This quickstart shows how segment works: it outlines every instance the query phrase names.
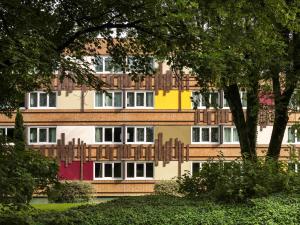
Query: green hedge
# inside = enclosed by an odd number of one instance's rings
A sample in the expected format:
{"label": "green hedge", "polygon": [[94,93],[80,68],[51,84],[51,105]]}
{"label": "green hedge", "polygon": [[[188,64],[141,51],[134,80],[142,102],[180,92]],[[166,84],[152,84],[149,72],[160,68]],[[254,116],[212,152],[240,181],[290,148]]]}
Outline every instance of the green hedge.
{"label": "green hedge", "polygon": [[300,218],[300,197],[295,197],[278,195],[266,198],[252,199],[250,203],[246,204],[221,204],[206,200],[195,200],[166,196],[127,197],[96,205],[86,205],[71,209],[64,212],[45,212],[37,211],[30,213],[24,212],[22,218],[22,213],[5,213],[0,218],[0,224],[10,224],[9,221],[15,224],[46,225],[73,225],[120,224],[211,224],[215,225],[222,224],[239,224],[244,225],[251,224],[299,224]]}

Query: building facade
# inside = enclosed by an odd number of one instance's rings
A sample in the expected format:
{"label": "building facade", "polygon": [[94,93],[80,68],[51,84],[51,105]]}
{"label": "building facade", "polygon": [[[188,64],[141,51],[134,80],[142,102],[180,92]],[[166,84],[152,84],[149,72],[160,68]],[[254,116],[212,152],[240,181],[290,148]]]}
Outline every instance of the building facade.
{"label": "building facade", "polygon": [[[206,108],[203,97],[197,93],[198,89],[196,79],[187,73],[180,79],[171,73],[167,65],[163,63],[155,63],[158,72],[152,76],[147,76],[142,80],[132,81],[128,74],[123,74],[116,70],[112,72],[108,67],[110,60],[109,56],[103,55],[93,67],[97,76],[107,83],[103,91],[99,92],[83,86],[78,86],[66,79],[61,83],[58,79],[53,81],[53,93],[47,93],[39,90],[27,94],[25,98],[25,106],[22,111],[26,128],[27,145],[47,156],[56,158],[60,166],[59,177],[63,180],[82,180],[93,184],[97,196],[138,195],[152,193],[155,181],[172,179],[188,171],[192,173],[201,168],[202,163],[211,158],[222,154],[226,160],[233,160],[240,157],[240,152],[238,136],[232,120],[232,116],[225,99],[222,91],[218,90],[209,94],[209,102],[217,107]],[[271,120],[264,118],[268,113],[261,112],[260,118],[264,125],[258,129],[257,141],[258,145],[258,155],[264,155],[267,149],[272,129]],[[290,129],[286,129],[281,154],[281,159],[288,160],[290,155],[290,141],[297,145],[300,141],[292,135]],[[0,114],[0,134],[9,136],[13,134],[14,117],[10,118]],[[294,113],[290,118],[289,126],[300,117]],[[242,103],[246,110],[245,93],[241,89]],[[195,107],[191,98],[196,99],[198,103]]]}

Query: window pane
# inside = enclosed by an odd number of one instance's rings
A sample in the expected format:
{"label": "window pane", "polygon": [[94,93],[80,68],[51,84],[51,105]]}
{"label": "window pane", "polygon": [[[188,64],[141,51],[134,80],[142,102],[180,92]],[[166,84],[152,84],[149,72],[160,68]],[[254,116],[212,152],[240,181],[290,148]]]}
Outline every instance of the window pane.
{"label": "window pane", "polygon": [[102,142],[103,141],[102,138],[102,130],[103,132],[102,128],[96,128],[95,131],[95,141],[98,142]]}
{"label": "window pane", "polygon": [[227,100],[226,100],[224,96],[223,103],[223,107],[229,107]]}
{"label": "window pane", "polygon": [[144,128],[137,128],[137,141],[140,142],[144,142],[144,130],[145,132]]}
{"label": "window pane", "polygon": [[211,142],[218,142],[219,140],[219,129],[217,128],[211,128]]}
{"label": "window pane", "polygon": [[153,105],[153,92],[147,92],[146,95],[146,107],[153,107],[154,103]]}
{"label": "window pane", "polygon": [[146,130],[146,142],[153,142],[154,140],[154,136],[153,127],[147,127]]}
{"label": "window pane", "polygon": [[224,128],[224,142],[231,142],[231,128]]}
{"label": "window pane", "polygon": [[200,128],[193,128],[192,133],[192,138],[193,142],[200,142]]}
{"label": "window pane", "polygon": [[118,128],[114,128],[114,142],[121,142],[122,140],[122,128],[120,127],[116,127]]}
{"label": "window pane", "polygon": [[112,93],[105,93],[105,106],[111,107],[112,105]]}
{"label": "window pane", "polygon": [[240,92],[241,101],[242,105],[242,107],[247,107],[247,93],[243,91],[244,92]]}
{"label": "window pane", "polygon": [[103,93],[101,92],[97,92],[95,98],[95,106],[98,107],[103,107]]}
{"label": "window pane", "polygon": [[197,175],[199,173],[200,169],[200,163],[193,163],[192,166],[192,175]]}
{"label": "window pane", "polygon": [[239,142],[239,137],[238,136],[237,129],[235,128],[233,128],[233,142]]}
{"label": "window pane", "polygon": [[104,70],[105,72],[109,72],[112,71],[112,63],[111,65],[112,58],[111,57],[108,57],[104,58]]}
{"label": "window pane", "polygon": [[136,106],[144,106],[144,93],[137,93],[136,96],[137,97],[136,102]]}
{"label": "window pane", "polygon": [[30,93],[30,107],[37,107],[37,93]]}
{"label": "window pane", "polygon": [[7,132],[6,137],[7,135],[8,140],[13,140],[14,138],[14,128],[7,128]]}
{"label": "window pane", "polygon": [[203,94],[199,95],[202,96],[198,98],[201,99],[199,106],[204,107],[206,107],[206,102],[204,94],[202,95]]}
{"label": "window pane", "polygon": [[130,178],[134,177],[134,163],[127,163],[127,177],[131,177]]}
{"label": "window pane", "polygon": [[144,177],[144,164],[138,163],[136,165],[136,177]]}
{"label": "window pane", "polygon": [[128,129],[127,127],[127,142],[134,142],[134,128],[133,127],[129,127]]}
{"label": "window pane", "polygon": [[292,133],[292,128],[288,128],[288,142],[293,143],[295,143],[295,134]]}
{"label": "window pane", "polygon": [[216,92],[210,94],[211,96],[210,95],[211,99],[211,106],[213,107],[217,107],[219,104],[219,97],[218,93],[214,93]]}
{"label": "window pane", "polygon": [[56,107],[56,93],[55,92],[51,92],[49,95],[49,107]]}
{"label": "window pane", "polygon": [[127,95],[127,107],[134,107],[134,93],[132,92],[128,92]]}
{"label": "window pane", "polygon": [[95,71],[98,72],[103,72],[103,58],[101,57],[96,57],[95,60]]}
{"label": "window pane", "polygon": [[153,167],[153,163],[146,163],[146,177],[151,178],[155,177],[154,176],[153,169],[154,171]]}
{"label": "window pane", "polygon": [[108,163],[104,164],[104,177],[112,177],[112,164],[111,163]]}
{"label": "window pane", "polygon": [[209,128],[202,128],[202,142],[209,142]]}
{"label": "window pane", "polygon": [[95,163],[95,178],[102,178],[102,163]]}
{"label": "window pane", "polygon": [[5,128],[0,128],[0,136],[5,136]]}
{"label": "window pane", "polygon": [[121,178],[121,163],[114,163],[114,177],[117,178]]}
{"label": "window pane", "polygon": [[105,142],[112,142],[113,141],[112,138],[112,128],[105,128],[105,131],[104,136]]}
{"label": "window pane", "polygon": [[54,143],[56,142],[56,128],[49,128],[49,142]]}
{"label": "window pane", "polygon": [[37,128],[30,128],[30,142],[32,143],[36,143],[37,141]]}
{"label": "window pane", "polygon": [[114,72],[119,73],[123,72],[122,71],[122,67],[119,65],[114,65]]}
{"label": "window pane", "polygon": [[39,93],[39,106],[42,107],[47,107],[47,93]]}
{"label": "window pane", "polygon": [[47,129],[41,128],[39,130],[39,142],[47,142]]}
{"label": "window pane", "polygon": [[115,92],[114,95],[114,107],[122,107],[122,92]]}

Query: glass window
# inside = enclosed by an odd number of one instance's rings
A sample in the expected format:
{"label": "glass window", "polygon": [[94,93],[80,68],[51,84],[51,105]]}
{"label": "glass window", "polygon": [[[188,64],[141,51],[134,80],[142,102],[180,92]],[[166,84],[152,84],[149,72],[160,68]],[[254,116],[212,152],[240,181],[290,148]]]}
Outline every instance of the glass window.
{"label": "glass window", "polygon": [[197,175],[199,172],[201,167],[200,163],[196,162],[193,162],[192,165],[192,175]]}
{"label": "glass window", "polygon": [[56,128],[49,128],[49,142],[51,143],[55,143],[56,141]]}
{"label": "glass window", "polygon": [[0,128],[0,134],[1,136],[5,136],[6,135],[5,128]]}
{"label": "glass window", "polygon": [[153,163],[146,163],[146,177],[149,178],[153,178],[154,176],[154,172]]}
{"label": "glass window", "polygon": [[215,143],[219,142],[219,128],[217,127],[193,127],[192,130],[192,142],[196,143],[199,142],[199,143],[204,142],[211,143]]}
{"label": "glass window", "polygon": [[134,163],[127,163],[127,177],[130,178],[134,178]]}
{"label": "glass window", "polygon": [[111,72],[112,70],[112,62],[111,64],[112,58],[110,57],[105,57],[104,60],[104,72]]}
{"label": "glass window", "polygon": [[127,95],[127,107],[134,107],[134,93],[132,92],[128,92]]}
{"label": "glass window", "polygon": [[144,142],[144,128],[137,128],[137,142]]}
{"label": "glass window", "polygon": [[209,142],[209,128],[202,128],[202,142]]}
{"label": "glass window", "polygon": [[30,128],[29,131],[29,142],[32,143],[56,143],[56,129],[55,127],[52,127],[48,128]]}
{"label": "glass window", "polygon": [[37,102],[38,104],[37,97],[37,93],[30,93],[30,107],[37,107]]}
{"label": "glass window", "polygon": [[296,141],[296,134],[292,132],[292,128],[290,126],[288,129],[288,142],[291,143],[295,143]]}
{"label": "glass window", "polygon": [[56,107],[56,93],[55,92],[51,92],[49,95],[49,107]]}
{"label": "glass window", "polygon": [[122,128],[121,127],[118,127],[114,128],[114,142],[122,142]]}
{"label": "glass window", "polygon": [[112,179],[113,178],[118,178],[116,179],[122,178],[122,166],[121,162],[106,162],[100,163],[96,162],[94,168],[94,174],[95,178],[108,178]]}
{"label": "glass window", "polygon": [[211,128],[211,142],[219,142],[219,129],[215,127],[213,128]]}
{"label": "glass window", "polygon": [[210,100],[211,102],[210,103],[212,107],[216,107],[219,106],[219,94],[216,92],[212,93],[210,93]]}
{"label": "glass window", "polygon": [[112,177],[112,164],[110,163],[105,163],[104,166],[104,177]]}
{"label": "glass window", "polygon": [[39,142],[47,142],[47,129],[41,128],[39,130]]}
{"label": "glass window", "polygon": [[14,128],[7,128],[6,137],[7,135],[8,140],[13,140],[14,138]]}
{"label": "glass window", "polygon": [[37,143],[37,128],[30,128],[30,143]]}
{"label": "glass window", "polygon": [[105,93],[105,106],[108,107],[112,107],[112,93]]}
{"label": "glass window", "polygon": [[128,127],[127,130],[127,142],[134,142],[134,128],[132,127]]}
{"label": "glass window", "polygon": [[122,107],[122,92],[115,92],[114,95],[114,107]]}
{"label": "glass window", "polygon": [[147,127],[146,130],[146,142],[153,142],[154,140],[154,134],[153,127]]}
{"label": "glass window", "polygon": [[136,178],[140,179],[153,178],[154,176],[154,166],[152,162],[131,162],[126,164],[127,170],[126,168],[127,174],[127,178]]}
{"label": "glass window", "polygon": [[140,107],[144,106],[144,93],[137,93],[136,96],[136,102],[137,100],[136,105],[136,106]]}
{"label": "glass window", "polygon": [[121,171],[122,167],[121,168],[121,163],[114,163],[114,177],[117,178],[121,178],[121,173],[122,175]]}
{"label": "glass window", "polygon": [[103,107],[103,93],[101,92],[96,92],[95,99],[95,106],[98,107]]}
{"label": "glass window", "polygon": [[226,128],[228,127],[224,128],[224,142],[231,142],[231,128]]}
{"label": "glass window", "polygon": [[105,142],[112,142],[113,141],[112,136],[113,138],[112,132],[112,128],[105,128],[104,137]]}
{"label": "glass window", "polygon": [[103,58],[99,56],[94,59],[95,63],[95,71],[98,72],[103,72]]}
{"label": "glass window", "polygon": [[102,139],[103,135],[102,137],[103,133],[103,129],[98,127],[95,129],[95,141],[98,142],[103,142],[103,137]]}
{"label": "glass window", "polygon": [[136,166],[136,177],[144,177],[144,164],[142,163],[137,163]]}
{"label": "glass window", "polygon": [[236,128],[232,128],[233,130],[233,142],[239,142],[239,137],[238,136],[237,129]]}
{"label": "glass window", "polygon": [[102,178],[102,163],[95,163],[95,178]]}
{"label": "glass window", "polygon": [[39,106],[42,107],[47,107],[47,93],[39,93]]}
{"label": "glass window", "polygon": [[146,95],[146,107],[153,107],[154,106],[153,93],[154,92],[147,92]]}
{"label": "glass window", "polygon": [[198,128],[194,127],[192,130],[192,136],[193,142],[200,142],[200,128]]}

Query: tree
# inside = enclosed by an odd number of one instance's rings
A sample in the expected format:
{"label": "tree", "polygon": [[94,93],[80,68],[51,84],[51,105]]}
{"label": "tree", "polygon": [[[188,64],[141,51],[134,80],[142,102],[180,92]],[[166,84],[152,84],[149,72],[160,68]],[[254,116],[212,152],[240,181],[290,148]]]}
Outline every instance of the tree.
{"label": "tree", "polygon": [[[166,17],[162,18],[162,24],[166,24],[165,29],[159,30],[161,39],[139,35],[140,40],[146,40],[144,44],[155,53],[168,61],[174,71],[182,71],[184,67],[190,68],[198,81],[200,92],[205,93],[212,88],[219,88],[224,90],[225,97],[229,105],[238,134],[243,157],[256,160],[256,147],[258,116],[260,104],[259,95],[268,86],[274,94],[275,106],[275,115],[272,134],[267,155],[269,157],[277,160],[279,156],[284,132],[288,119],[288,104],[300,78],[299,73],[299,26],[298,17],[299,1],[287,1],[283,0],[277,1],[270,0],[266,1],[219,1],[185,1],[167,2],[164,6],[168,13]],[[244,115],[239,92],[241,88],[245,88],[247,92],[247,113]]]}
{"label": "tree", "polygon": [[24,132],[23,117],[20,111],[18,109],[16,115],[15,119],[14,136],[15,149],[18,150],[24,150],[25,148],[25,139]]}

